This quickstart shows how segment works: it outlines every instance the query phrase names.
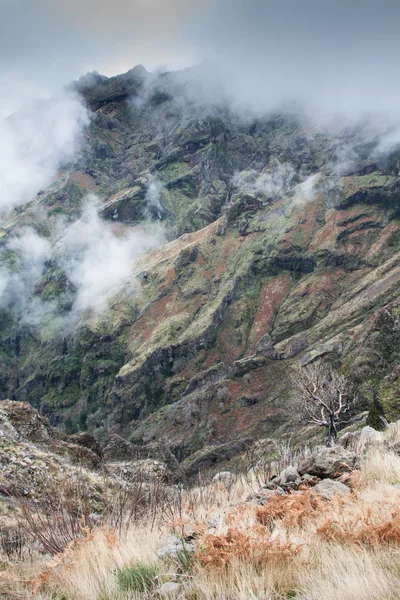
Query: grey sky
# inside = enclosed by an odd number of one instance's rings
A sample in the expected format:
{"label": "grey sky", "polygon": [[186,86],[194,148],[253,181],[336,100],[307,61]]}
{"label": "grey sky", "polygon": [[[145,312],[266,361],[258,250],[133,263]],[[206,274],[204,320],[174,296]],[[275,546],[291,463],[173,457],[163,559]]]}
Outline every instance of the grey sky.
{"label": "grey sky", "polygon": [[376,108],[388,112],[398,112],[400,89],[398,85],[400,5],[396,0],[302,0],[131,0],[0,0],[2,11],[0,22],[0,81],[1,87],[0,114],[14,109],[26,99],[38,95],[45,95],[88,70],[97,70],[108,75],[123,71],[141,62],[150,70],[158,65],[176,68],[207,59],[225,72],[230,93],[242,102],[254,102],[261,107],[289,97],[304,99],[323,111],[343,110],[352,113]]}

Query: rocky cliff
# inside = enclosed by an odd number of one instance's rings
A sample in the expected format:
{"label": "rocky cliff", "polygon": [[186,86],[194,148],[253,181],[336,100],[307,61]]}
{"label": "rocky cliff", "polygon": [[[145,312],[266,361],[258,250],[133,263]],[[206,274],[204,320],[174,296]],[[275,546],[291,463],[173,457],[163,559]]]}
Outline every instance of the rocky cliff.
{"label": "rocky cliff", "polygon": [[[400,357],[399,326],[400,254],[400,152],[379,153],[379,137],[369,126],[320,128],[303,115],[283,114],[241,118],[226,104],[205,102],[181,74],[150,75],[140,66],[120,77],[90,76],[73,85],[93,114],[79,156],[60,171],[56,179],[30,203],[15,210],[1,226],[0,247],[3,263],[12,272],[21,268],[17,252],[10,251],[10,241],[28,226],[48,240],[62,223],[68,227],[80,217],[85,196],[92,192],[100,198],[100,216],[121,231],[138,229],[144,220],[163,225],[166,242],[139,259],[130,277],[139,282],[134,292],[120,289],[100,316],[86,315],[77,327],[59,330],[53,321],[30,322],[12,303],[0,308],[0,397],[29,402],[55,425],[71,433],[87,429],[103,440],[113,431],[136,444],[166,443],[181,462],[211,446],[227,457],[244,449],[247,440],[278,437],[287,432],[301,432],[302,425],[291,409],[291,375],[294,365],[322,357],[346,374],[357,387],[359,411],[371,409],[371,423],[383,412],[388,419],[399,417]],[[49,259],[35,284],[32,297],[68,316],[74,289],[61,265]]]}

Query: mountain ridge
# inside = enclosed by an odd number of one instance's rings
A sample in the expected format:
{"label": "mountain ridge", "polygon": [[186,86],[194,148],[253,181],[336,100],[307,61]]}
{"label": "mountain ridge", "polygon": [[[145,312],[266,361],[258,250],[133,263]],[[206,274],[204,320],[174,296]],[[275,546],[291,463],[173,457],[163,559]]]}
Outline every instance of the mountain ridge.
{"label": "mountain ridge", "polygon": [[[20,260],[10,252],[8,242],[28,227],[49,240],[61,223],[72,224],[81,218],[85,196],[94,192],[100,199],[97,211],[118,235],[139,230],[145,220],[164,227],[166,243],[138,258],[129,278],[137,282],[133,293],[122,286],[101,316],[87,314],[78,329],[54,332],[48,323],[26,324],[13,306],[2,307],[0,381],[1,397],[30,402],[55,424],[71,432],[87,429],[102,440],[115,431],[137,444],[163,442],[182,461],[204,449],[242,440],[293,435],[300,440],[317,433],[300,423],[292,408],[291,377],[295,366],[321,357],[346,374],[358,388],[360,412],[378,403],[387,418],[397,418],[398,365],[400,348],[396,338],[399,310],[400,188],[398,151],[378,155],[380,139],[367,125],[331,132],[313,127],[303,116],[276,113],[242,120],[228,107],[195,99],[181,75],[150,76],[139,66],[124,75],[108,78],[94,74],[74,85],[93,112],[80,153],[29,205],[17,208],[3,225],[0,244],[3,260],[10,270]],[[45,263],[32,295],[43,306],[56,306],[57,315],[68,315],[76,291],[56,259]]]}

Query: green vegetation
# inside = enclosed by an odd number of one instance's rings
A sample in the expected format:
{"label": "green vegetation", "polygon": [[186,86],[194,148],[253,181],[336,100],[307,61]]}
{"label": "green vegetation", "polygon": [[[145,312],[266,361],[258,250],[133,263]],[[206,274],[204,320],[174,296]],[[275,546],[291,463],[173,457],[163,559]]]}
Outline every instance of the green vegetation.
{"label": "green vegetation", "polygon": [[143,593],[147,592],[155,585],[156,579],[159,573],[159,566],[156,564],[146,564],[138,563],[130,567],[127,567],[118,571],[117,574],[118,583],[121,590],[127,592],[136,592]]}

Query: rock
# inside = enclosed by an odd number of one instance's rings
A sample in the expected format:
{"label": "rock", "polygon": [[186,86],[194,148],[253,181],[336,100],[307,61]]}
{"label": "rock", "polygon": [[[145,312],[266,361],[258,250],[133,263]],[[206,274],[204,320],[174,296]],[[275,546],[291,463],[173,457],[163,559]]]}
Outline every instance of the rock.
{"label": "rock", "polygon": [[338,496],[343,497],[351,493],[350,489],[342,483],[329,479],[324,479],[313,488],[313,492],[317,494],[323,498],[327,500],[331,500],[334,496]]}
{"label": "rock", "polygon": [[61,440],[52,440],[49,444],[49,448],[61,455],[69,457],[69,458],[73,463],[83,465],[89,468],[98,468],[101,463],[101,459],[99,455],[88,448],[77,444],[67,443]]}
{"label": "rock", "polygon": [[290,484],[294,486],[298,486],[301,482],[301,478],[296,468],[291,466],[289,466],[281,472],[278,478],[279,482],[278,485],[284,486]]}
{"label": "rock", "polygon": [[269,358],[275,359],[277,354],[275,349],[271,338],[269,334],[265,334],[257,345],[256,350],[256,354],[260,354]]}
{"label": "rock", "polygon": [[165,541],[165,545],[161,547],[157,554],[158,558],[169,560],[179,560],[179,555],[188,553],[191,554],[195,552],[195,543],[188,543],[183,540],[175,535],[170,535]]}
{"label": "rock", "polygon": [[303,475],[307,474],[318,477],[322,479],[327,478],[338,478],[342,473],[349,472],[357,468],[358,460],[356,453],[347,450],[340,446],[328,447],[318,446],[313,451],[311,455],[301,462],[298,468],[299,475]]}
{"label": "rock", "polygon": [[274,490],[277,488],[278,484],[278,477],[274,477],[274,478],[267,482],[263,487],[263,489],[268,490]]}
{"label": "rock", "polygon": [[160,587],[158,591],[158,594],[163,597],[167,597],[174,596],[179,593],[182,587],[182,585],[174,582],[167,582]]}
{"label": "rock", "polygon": [[307,473],[301,477],[301,484],[311,487],[314,486],[320,482],[320,478],[311,475]]}
{"label": "rock", "polygon": [[84,447],[90,450],[96,454],[100,457],[102,457],[102,451],[100,446],[96,440],[92,435],[87,432],[80,432],[69,436],[69,441],[74,444]]}
{"label": "rock", "polygon": [[[150,444],[142,446],[135,445],[117,434],[112,434],[103,449],[103,456],[105,461],[114,463],[120,462],[125,464],[130,461],[138,462],[143,461],[143,467],[146,460],[149,465],[157,466],[157,463],[161,463],[159,471],[163,470],[163,479],[169,483],[178,483],[184,481],[186,476],[184,472],[176,458],[168,448],[159,444]],[[154,472],[154,469],[149,470]]]}
{"label": "rock", "polygon": [[18,440],[18,433],[9,420],[6,415],[0,412],[0,441],[15,442]]}
{"label": "rock", "polygon": [[34,442],[46,442],[53,437],[53,430],[47,419],[41,416],[29,403],[5,400],[0,402],[0,414],[2,418],[8,420],[12,427],[17,433],[22,441],[24,440]]}
{"label": "rock", "polygon": [[257,493],[254,495],[249,497],[248,500],[252,502],[257,505],[264,505],[273,497],[286,495],[283,489],[278,487],[277,489],[271,490],[263,488]]}
{"label": "rock", "polygon": [[347,432],[342,436],[338,439],[337,443],[346,449],[355,448],[358,443],[360,439],[361,432],[359,431],[355,431],[357,432]]}
{"label": "rock", "polygon": [[365,426],[361,431],[360,438],[360,443],[364,445],[367,444],[371,443],[380,442],[383,440],[383,436],[382,432],[380,432],[369,426]]}
{"label": "rock", "polygon": [[123,438],[117,434],[113,434],[109,436],[106,444],[103,449],[103,456],[106,461],[117,461],[136,460],[141,458],[135,446],[127,440]]}
{"label": "rock", "polygon": [[232,473],[228,471],[218,472],[213,478],[212,481],[214,483],[222,483],[227,487],[231,487],[235,481],[236,480],[236,476]]}
{"label": "rock", "polygon": [[237,440],[239,441],[230,442],[225,444],[213,446],[206,446],[201,450],[193,454],[181,464],[188,479],[195,477],[200,473],[220,463],[228,460],[235,455],[246,450],[250,443],[250,440]]}

